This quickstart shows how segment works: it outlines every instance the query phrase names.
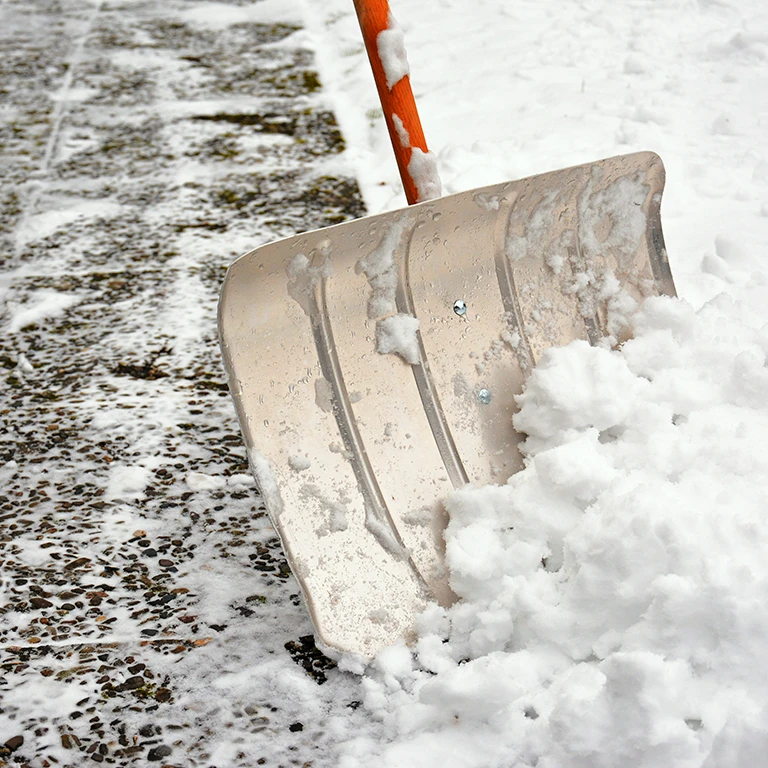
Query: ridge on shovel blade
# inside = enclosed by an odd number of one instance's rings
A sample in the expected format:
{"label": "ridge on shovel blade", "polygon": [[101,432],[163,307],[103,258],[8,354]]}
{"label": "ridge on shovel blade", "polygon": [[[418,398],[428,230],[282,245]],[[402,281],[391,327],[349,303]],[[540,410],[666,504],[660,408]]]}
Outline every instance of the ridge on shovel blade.
{"label": "ridge on shovel blade", "polygon": [[[462,193],[261,246],[234,261],[226,276],[219,307],[220,336],[230,384],[253,471],[293,571],[299,581],[320,640],[329,647],[370,658],[382,647],[412,635],[415,617],[431,599],[448,606],[453,599],[443,559],[444,498],[465,483],[502,483],[522,466],[512,419],[525,377],[545,349],[580,339],[616,343],[629,336],[622,317],[633,304],[652,294],[676,295],[662,236],[659,211],[665,171],[653,153],[637,153]],[[390,341],[403,355],[377,352],[377,330],[384,349]]]}

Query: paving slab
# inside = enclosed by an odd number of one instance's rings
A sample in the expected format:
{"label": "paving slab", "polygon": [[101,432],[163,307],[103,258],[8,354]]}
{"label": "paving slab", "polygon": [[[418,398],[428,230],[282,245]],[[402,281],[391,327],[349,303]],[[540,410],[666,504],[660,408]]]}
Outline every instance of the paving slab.
{"label": "paving slab", "polygon": [[5,0],[0,15],[0,419],[0,765],[79,766],[90,764],[192,766],[335,765],[332,723],[357,718],[357,685],[316,649],[299,593],[252,481],[220,360],[215,321],[219,284],[232,257],[265,241],[360,216],[364,211],[357,184],[344,173],[342,136],[324,100],[312,53],[296,41],[297,24],[249,21],[250,2],[87,2],[83,0]]}

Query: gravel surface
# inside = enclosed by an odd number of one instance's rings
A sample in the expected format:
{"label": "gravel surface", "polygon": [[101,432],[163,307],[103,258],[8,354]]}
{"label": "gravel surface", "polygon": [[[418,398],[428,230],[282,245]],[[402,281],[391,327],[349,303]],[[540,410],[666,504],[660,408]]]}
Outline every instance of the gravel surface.
{"label": "gravel surface", "polygon": [[217,295],[227,265],[235,255],[268,240],[363,215],[357,183],[345,176],[339,155],[344,145],[333,115],[325,108],[311,53],[295,42],[296,24],[251,22],[247,10],[259,3],[139,2],[90,3],[79,0],[0,2],[0,151],[3,171],[0,193],[1,326],[0,374],[0,765],[79,766],[90,764],[196,766],[333,765],[337,729],[356,727],[358,684],[317,651],[298,591],[247,471],[247,461],[221,366],[215,324]]}

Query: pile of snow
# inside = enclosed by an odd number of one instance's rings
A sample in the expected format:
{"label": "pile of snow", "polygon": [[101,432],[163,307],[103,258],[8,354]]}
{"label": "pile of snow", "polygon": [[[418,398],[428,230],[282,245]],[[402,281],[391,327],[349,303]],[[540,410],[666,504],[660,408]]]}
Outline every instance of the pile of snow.
{"label": "pile of snow", "polygon": [[578,342],[546,353],[529,379],[515,426],[526,433],[527,467],[504,486],[463,489],[448,499],[447,559],[453,588],[461,600],[448,610],[433,606],[421,617],[414,653],[403,645],[383,650],[363,679],[364,705],[387,729],[383,742],[361,737],[347,745],[348,764],[376,753],[379,765],[512,766],[709,766],[759,765],[768,750],[768,590],[768,454],[764,449],[768,426],[768,326],[755,331],[755,320],[723,295],[696,312],[681,299],[649,299],[634,319],[635,337],[615,352]]}

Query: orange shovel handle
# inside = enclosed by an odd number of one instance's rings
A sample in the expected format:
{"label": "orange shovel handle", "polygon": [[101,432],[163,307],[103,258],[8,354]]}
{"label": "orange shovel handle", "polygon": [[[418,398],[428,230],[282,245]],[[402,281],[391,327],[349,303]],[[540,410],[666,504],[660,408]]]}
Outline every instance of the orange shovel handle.
{"label": "orange shovel handle", "polygon": [[[355,7],[393,148],[408,203],[413,204],[418,202],[418,193],[416,185],[408,169],[412,153],[412,148],[416,147],[426,153],[427,147],[411,87],[409,75],[404,76],[390,89],[387,84],[385,72],[379,53],[377,39],[379,34],[387,29],[390,12],[388,0],[354,0]],[[395,114],[400,120],[410,141],[403,147],[402,131],[398,131],[394,119]]]}

